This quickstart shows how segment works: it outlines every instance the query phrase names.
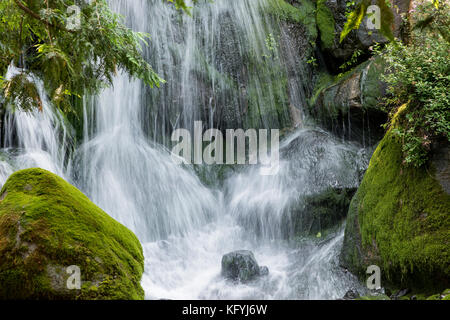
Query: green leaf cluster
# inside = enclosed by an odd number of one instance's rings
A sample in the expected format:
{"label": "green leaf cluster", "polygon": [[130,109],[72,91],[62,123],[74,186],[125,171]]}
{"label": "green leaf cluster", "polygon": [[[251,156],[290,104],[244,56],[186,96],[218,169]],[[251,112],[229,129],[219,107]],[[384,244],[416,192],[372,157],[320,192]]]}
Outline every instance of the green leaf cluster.
{"label": "green leaf cluster", "polygon": [[[371,0],[363,0],[356,4],[352,0],[351,7],[355,7],[348,14],[347,21],[344,26],[340,36],[340,43],[344,40],[351,31],[359,28],[364,18],[369,15],[367,13],[367,9],[371,4]],[[377,0],[376,4],[380,9],[380,19],[381,17],[380,33],[393,42],[394,36],[392,30],[392,26],[394,21],[394,17],[389,0]]]}
{"label": "green leaf cluster", "polygon": [[[427,162],[433,142],[442,140],[450,142],[450,67],[448,60],[450,53],[450,44],[446,38],[440,24],[438,29],[433,29],[430,23],[430,29],[420,32],[419,28],[413,28],[412,40],[408,46],[398,42],[393,42],[387,45],[381,54],[387,63],[388,69],[383,79],[388,85],[388,94],[386,108],[392,115],[396,113],[400,105],[407,103],[406,109],[398,116],[399,126],[394,130],[395,134],[401,138],[406,163],[419,167]],[[442,17],[450,18],[450,8],[448,4],[441,4],[437,9],[430,4],[425,7],[417,9],[414,18],[418,22],[423,21],[424,10],[439,10]],[[438,16],[434,12],[433,16]]]}
{"label": "green leaf cluster", "polygon": [[[112,85],[113,76],[122,71],[133,77],[141,79],[151,87],[158,86],[165,81],[159,77],[142,56],[142,47],[151,38],[148,34],[133,31],[125,26],[123,17],[111,11],[106,0],[79,1],[71,0],[1,0],[0,5],[0,76],[0,94],[9,102],[25,110],[40,106],[40,101],[34,90],[27,88],[33,84],[26,82],[30,73],[43,81],[46,91],[54,104],[66,113],[70,112],[72,97],[81,97],[85,94],[91,94],[106,86]],[[4,78],[7,67],[12,64],[19,67],[23,72],[9,79]],[[164,0],[174,3],[177,8],[187,10],[184,0]],[[70,8],[76,4],[80,10],[78,15]],[[69,23],[74,20],[81,22],[74,26]],[[26,93],[31,93],[30,97],[25,97]]]}

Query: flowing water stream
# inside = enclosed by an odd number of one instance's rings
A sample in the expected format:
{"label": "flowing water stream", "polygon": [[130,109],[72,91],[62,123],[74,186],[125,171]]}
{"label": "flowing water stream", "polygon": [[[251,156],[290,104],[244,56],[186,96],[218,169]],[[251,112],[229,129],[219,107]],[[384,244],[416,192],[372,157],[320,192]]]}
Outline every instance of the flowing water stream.
{"label": "flowing water stream", "polygon": [[[85,98],[83,142],[72,149],[72,132],[63,117],[43,98],[43,111],[29,114],[18,111],[6,114],[3,147],[0,154],[0,184],[15,170],[30,167],[41,167],[62,176],[85,192],[93,202],[136,233],[144,247],[145,267],[142,283],[148,299],[331,299],[341,298],[349,288],[360,287],[356,280],[338,266],[338,255],[343,238],[342,226],[322,238],[298,238],[287,240],[290,231],[288,227],[294,218],[290,213],[301,197],[332,187],[356,187],[368,160],[368,151],[356,145],[336,140],[332,135],[314,126],[305,115],[305,97],[309,82],[308,73],[302,64],[301,52],[281,46],[277,48],[270,44],[272,38],[285,37],[281,23],[262,14],[269,0],[219,0],[201,2],[190,17],[181,14],[160,0],[110,0],[112,8],[126,17],[127,24],[135,30],[150,32],[152,40],[146,54],[157,72],[168,81],[159,89],[150,89],[120,73],[114,81],[114,86],[97,96]],[[274,176],[260,176],[258,166],[245,167],[228,173],[221,184],[208,185],[198,176],[218,176],[214,169],[175,165],[170,156],[170,133],[176,128],[192,129],[194,120],[203,120],[206,128],[283,128],[295,122],[297,129],[286,136],[281,144],[280,172]],[[253,250],[258,263],[269,267],[269,275],[249,284],[233,284],[220,277],[220,264],[223,253],[241,249]],[[36,80],[41,96],[45,97],[41,84]],[[13,67],[9,67],[9,76],[18,71]],[[302,221],[307,224],[308,212]]]}

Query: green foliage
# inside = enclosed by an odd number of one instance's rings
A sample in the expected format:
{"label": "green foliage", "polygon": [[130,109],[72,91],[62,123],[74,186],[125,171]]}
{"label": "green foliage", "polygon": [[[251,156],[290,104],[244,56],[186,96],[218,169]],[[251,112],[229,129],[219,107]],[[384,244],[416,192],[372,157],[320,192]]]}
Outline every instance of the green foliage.
{"label": "green foliage", "polygon": [[[183,10],[189,14],[190,14],[190,9],[191,11],[192,7],[188,7],[185,2],[185,0],[166,0],[169,2],[174,4],[177,9],[179,9]],[[193,0],[193,2],[194,4],[198,2],[198,0]]]}
{"label": "green foliage", "polygon": [[363,0],[363,1],[356,5],[355,9],[349,13],[347,22],[344,26],[340,36],[340,42],[342,42],[349,33],[354,29],[358,29],[366,14],[367,7],[371,4],[369,0]]}
{"label": "green foliage", "polygon": [[[28,74],[33,74],[42,79],[46,90],[52,101],[64,112],[71,112],[71,96],[81,97],[85,94],[95,93],[100,89],[111,84],[114,75],[121,70],[127,72],[130,76],[142,79],[149,87],[158,86],[164,82],[144,59],[142,55],[142,45],[146,45],[150,36],[144,33],[134,32],[124,25],[123,17],[112,12],[109,8],[106,0],[81,1],[67,0],[1,0],[0,5],[0,33],[3,37],[0,41],[0,71],[3,76],[7,66],[13,63],[22,68],[22,75],[14,79],[2,80],[0,84],[4,95],[7,100],[26,110],[30,109],[31,104],[22,102],[30,102],[39,108],[39,102],[33,95],[28,99],[21,96],[27,93],[16,89],[24,88],[30,84],[25,83],[21,85],[11,83],[21,79],[26,80]],[[174,3],[177,8],[188,10],[183,0],[166,0]],[[78,5],[81,11],[79,15],[68,9],[73,5]],[[72,23],[79,17],[79,25]]]}
{"label": "green foliage", "polygon": [[311,56],[306,62],[307,64],[311,64],[313,67],[317,67],[318,66],[317,59],[313,56]]}
{"label": "green foliage", "polygon": [[394,17],[393,10],[395,10],[392,6],[390,2],[390,0],[377,0],[377,5],[378,5],[380,9],[381,25],[380,24],[381,29],[379,30],[381,34],[385,36],[388,40],[393,41],[394,41],[394,36],[393,32],[392,27],[394,23]]}
{"label": "green foliage", "polygon": [[265,42],[266,48],[269,53],[267,54],[264,53],[262,56],[265,58],[269,59],[270,58],[274,58],[277,54],[278,44],[274,37],[272,33],[271,33],[266,37]]}
{"label": "green foliage", "polygon": [[[350,7],[355,6],[353,10],[349,12],[346,24],[344,26],[340,36],[340,42],[342,42],[352,30],[359,28],[363,20],[367,15],[367,9],[371,4],[371,0],[363,0],[355,5],[354,1],[350,2]],[[394,40],[394,36],[392,32],[392,25],[394,21],[394,17],[389,0],[377,0],[376,4],[380,9],[381,27],[380,32],[388,39],[392,41]]]}
{"label": "green foliage", "polygon": [[348,70],[346,69],[351,68],[357,64],[359,58],[363,52],[363,51],[359,49],[355,49],[350,59],[345,62],[340,66],[339,65],[339,69],[344,70]]}
{"label": "green foliage", "polygon": [[[10,176],[0,192],[0,266],[0,299],[144,299],[144,292],[140,285],[140,281],[144,266],[142,248],[136,236],[125,227],[111,218],[77,189],[59,177],[42,169],[28,169],[17,172]],[[65,286],[67,275],[65,268],[75,264],[81,269],[82,290],[67,290]]]}
{"label": "green foliage", "polygon": [[24,73],[19,73],[11,78],[9,81],[3,81],[4,95],[7,99],[13,97],[22,110],[29,111],[33,109],[37,106],[42,111],[42,103],[38,91],[36,87],[29,77]]}
{"label": "green foliage", "polygon": [[413,27],[414,30],[425,31],[430,32],[435,34],[438,33],[448,42],[450,42],[450,30],[449,25],[450,17],[448,8],[449,4],[444,2],[441,6],[438,5],[438,1],[434,0],[433,3],[426,2],[420,6],[415,8],[415,13],[414,17],[416,21]]}
{"label": "green foliage", "polygon": [[[381,54],[387,64],[388,72],[382,77],[388,85],[388,95],[386,108],[392,115],[397,112],[398,106],[408,102],[406,108],[399,117],[400,125],[395,129],[394,133],[401,138],[406,162],[417,167],[424,165],[428,159],[431,146],[433,141],[444,139],[450,142],[450,67],[448,60],[450,49],[450,45],[439,32],[414,33],[409,47],[397,42],[389,44]],[[442,4],[439,10],[445,10],[448,18],[450,15],[448,5]]]}

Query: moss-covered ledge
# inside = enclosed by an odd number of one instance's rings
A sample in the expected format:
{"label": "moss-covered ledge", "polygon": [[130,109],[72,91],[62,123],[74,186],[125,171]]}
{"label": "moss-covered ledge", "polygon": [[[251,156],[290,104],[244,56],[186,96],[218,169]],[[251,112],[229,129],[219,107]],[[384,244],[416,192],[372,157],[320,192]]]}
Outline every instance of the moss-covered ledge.
{"label": "moss-covered ledge", "polygon": [[341,256],[341,264],[353,272],[365,278],[365,269],[372,264],[378,265],[381,269],[383,279],[395,286],[406,286],[419,292],[434,292],[449,287],[450,271],[450,197],[436,178],[436,170],[432,162],[426,167],[418,169],[404,165],[401,143],[393,133],[394,123],[376,149],[362,183],[351,203],[348,216],[343,249]]}
{"label": "moss-covered ledge", "polygon": [[[144,299],[144,292],[140,285],[143,268],[143,255],[142,248],[136,236],[129,230],[106,214],[77,189],[56,175],[41,169],[28,169],[12,174],[0,192],[0,299]],[[81,272],[81,289],[68,289],[66,284],[68,279],[67,266],[77,265]]]}
{"label": "moss-covered ledge", "polygon": [[382,108],[383,99],[385,95],[385,83],[381,81],[381,76],[385,71],[384,63],[380,57],[374,57],[337,76],[333,76],[327,73],[323,73],[318,76],[312,96],[309,100],[310,112],[319,123],[337,135],[344,136],[356,141],[361,140],[365,137],[369,137],[369,141],[375,142],[381,140],[384,134],[384,130],[380,126],[387,122],[387,114]]}

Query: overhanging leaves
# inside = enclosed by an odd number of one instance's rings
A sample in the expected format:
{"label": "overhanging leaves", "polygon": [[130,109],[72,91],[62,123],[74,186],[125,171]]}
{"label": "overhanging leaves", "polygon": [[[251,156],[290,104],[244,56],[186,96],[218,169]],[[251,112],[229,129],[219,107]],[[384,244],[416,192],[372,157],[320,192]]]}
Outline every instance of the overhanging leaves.
{"label": "overhanging leaves", "polygon": [[347,21],[344,26],[340,36],[340,42],[342,42],[351,31],[355,29],[358,29],[366,14],[367,8],[370,4],[370,0],[363,0],[362,2],[358,4],[356,8],[349,14]]}

